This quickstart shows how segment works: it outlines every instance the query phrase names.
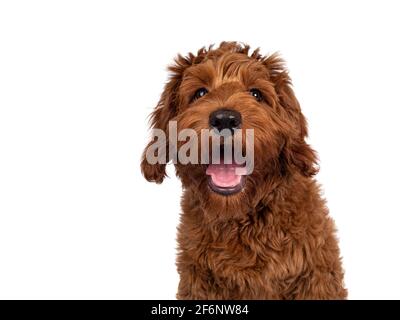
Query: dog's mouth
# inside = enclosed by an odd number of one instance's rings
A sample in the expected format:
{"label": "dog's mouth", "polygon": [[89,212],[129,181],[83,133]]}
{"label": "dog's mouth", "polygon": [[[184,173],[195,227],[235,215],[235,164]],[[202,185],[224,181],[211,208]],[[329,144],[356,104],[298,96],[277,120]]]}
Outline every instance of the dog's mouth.
{"label": "dog's mouth", "polygon": [[220,164],[209,164],[206,170],[206,174],[209,176],[208,179],[209,186],[211,190],[219,194],[224,195],[229,195],[237,193],[244,189],[245,175],[247,174],[247,170],[245,166],[240,165],[233,163],[225,164],[222,160]]}

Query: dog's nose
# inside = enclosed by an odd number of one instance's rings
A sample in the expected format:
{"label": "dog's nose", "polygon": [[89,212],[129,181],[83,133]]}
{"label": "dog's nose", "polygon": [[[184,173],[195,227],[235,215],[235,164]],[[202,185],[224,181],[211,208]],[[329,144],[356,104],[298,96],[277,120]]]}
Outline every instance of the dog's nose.
{"label": "dog's nose", "polygon": [[239,128],[241,124],[241,114],[238,112],[233,110],[227,109],[220,109],[211,113],[209,119],[209,123],[211,127],[216,129],[220,131],[224,129],[228,129],[232,131]]}

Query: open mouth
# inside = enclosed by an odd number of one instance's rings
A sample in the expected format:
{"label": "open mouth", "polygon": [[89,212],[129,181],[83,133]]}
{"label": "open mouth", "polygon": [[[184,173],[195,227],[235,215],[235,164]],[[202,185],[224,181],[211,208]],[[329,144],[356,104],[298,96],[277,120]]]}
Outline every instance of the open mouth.
{"label": "open mouth", "polygon": [[220,163],[222,164],[209,164],[205,173],[209,176],[208,180],[210,188],[215,192],[224,195],[229,195],[234,194],[240,191],[244,188],[245,176],[247,174],[247,170],[245,166],[239,165],[234,163],[230,164]]}

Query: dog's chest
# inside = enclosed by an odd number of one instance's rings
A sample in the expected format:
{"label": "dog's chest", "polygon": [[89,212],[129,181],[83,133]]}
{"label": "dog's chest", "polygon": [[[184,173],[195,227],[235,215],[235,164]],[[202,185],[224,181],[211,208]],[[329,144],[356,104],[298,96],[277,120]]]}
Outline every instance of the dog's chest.
{"label": "dog's chest", "polygon": [[[247,296],[238,296],[238,298],[261,299],[270,298],[277,298],[280,293],[279,284],[281,280],[290,276],[289,272],[296,275],[297,271],[287,258],[288,256],[286,247],[287,241],[284,237],[276,237],[271,239],[267,236],[252,237],[251,240],[238,236],[233,236],[214,240],[204,237],[196,245],[188,249],[187,254],[189,254],[201,272],[209,277],[208,282],[217,287],[229,292],[229,297],[236,294],[241,295],[241,290]],[[268,240],[273,241],[268,244]]]}

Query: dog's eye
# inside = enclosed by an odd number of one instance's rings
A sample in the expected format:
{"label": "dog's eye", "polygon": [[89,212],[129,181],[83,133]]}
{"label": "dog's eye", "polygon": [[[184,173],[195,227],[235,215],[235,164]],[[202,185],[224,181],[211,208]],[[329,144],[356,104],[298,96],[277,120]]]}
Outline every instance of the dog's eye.
{"label": "dog's eye", "polygon": [[263,98],[262,94],[260,90],[256,89],[252,88],[254,89],[250,89],[250,94],[259,102],[260,102],[264,99]]}
{"label": "dog's eye", "polygon": [[193,96],[191,100],[192,101],[194,101],[204,96],[208,93],[208,90],[205,88],[201,88],[197,90]]}

